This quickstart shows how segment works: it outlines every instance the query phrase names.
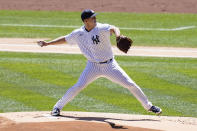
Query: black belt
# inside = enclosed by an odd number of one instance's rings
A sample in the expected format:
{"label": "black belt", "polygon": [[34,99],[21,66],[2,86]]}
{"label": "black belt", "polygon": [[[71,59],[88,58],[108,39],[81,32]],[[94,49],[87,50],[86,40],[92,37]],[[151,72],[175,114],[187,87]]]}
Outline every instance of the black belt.
{"label": "black belt", "polygon": [[106,63],[111,62],[113,58],[112,58],[108,60],[103,62],[99,62],[99,64],[103,64]]}

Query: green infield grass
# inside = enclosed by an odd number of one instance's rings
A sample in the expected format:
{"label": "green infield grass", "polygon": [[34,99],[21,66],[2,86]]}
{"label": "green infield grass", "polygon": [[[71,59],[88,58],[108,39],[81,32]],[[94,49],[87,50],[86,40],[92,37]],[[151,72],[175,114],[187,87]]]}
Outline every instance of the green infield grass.
{"label": "green infield grass", "polygon": [[[54,104],[63,96],[67,89],[76,83],[86,64],[86,59],[81,55],[52,54],[36,53],[26,53],[4,52],[0,52],[0,112],[29,111],[47,111],[51,110]],[[128,74],[143,90],[153,104],[160,106],[163,110],[163,115],[172,116],[184,116],[197,117],[197,63],[197,59],[183,58],[165,58],[143,57],[132,57],[116,56],[116,59],[120,65]],[[128,113],[131,114],[152,114],[145,111],[141,105],[128,90],[104,78],[99,78],[81,92],[67,105],[62,109],[66,111],[77,111],[100,112]]]}
{"label": "green infield grass", "polygon": [[[124,13],[120,13],[100,12],[97,17],[97,20],[102,23],[108,23],[120,27],[122,34],[131,37],[134,41],[134,45],[139,46],[157,46],[180,47],[197,47],[197,36],[196,38],[197,30],[197,14],[170,14],[166,13],[160,14],[156,14]],[[53,39],[60,36],[68,34],[78,26],[82,26],[83,24],[80,18],[80,12],[41,11],[16,11],[0,10],[0,37],[13,37],[36,38],[46,38]],[[112,36],[112,43],[115,44],[115,40]],[[189,28],[187,29],[181,29],[183,28]]]}

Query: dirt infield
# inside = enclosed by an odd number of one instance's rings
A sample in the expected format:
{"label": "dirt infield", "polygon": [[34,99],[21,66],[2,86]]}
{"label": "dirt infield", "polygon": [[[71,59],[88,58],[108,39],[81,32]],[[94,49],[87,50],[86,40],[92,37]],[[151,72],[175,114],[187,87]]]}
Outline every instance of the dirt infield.
{"label": "dirt infield", "polygon": [[[36,44],[36,41],[41,40],[46,40],[46,38],[41,39],[13,38],[0,38],[0,51],[5,51],[22,52],[26,52],[45,53],[56,53],[75,54],[81,54],[81,52],[78,46],[76,45],[70,45],[66,44],[54,46],[40,47]],[[137,46],[133,47],[129,50],[127,54],[126,54],[122,52],[115,46],[112,47],[112,48],[114,55],[118,55],[137,56],[144,56],[163,57],[172,57],[191,58],[197,58],[197,48],[182,48],[162,47],[141,47]]]}
{"label": "dirt infield", "polygon": [[160,130],[175,131],[184,131],[188,129],[190,131],[197,131],[197,118],[187,117],[171,117],[161,116],[139,115],[118,114],[114,113],[105,113],[83,112],[61,112],[62,115],[58,117],[51,116],[49,111],[43,111],[41,112],[26,112],[0,113],[0,130],[15,131],[27,131],[25,130],[34,131],[36,130],[43,131],[49,130],[54,131],[62,131],[60,130],[69,131],[132,131],[156,131]]}
{"label": "dirt infield", "polygon": [[51,10],[72,11],[81,11],[84,9],[90,8],[100,12],[152,12],[161,12],[182,13],[197,13],[197,1],[195,0],[73,0],[23,0],[0,0],[0,9],[7,10]]}

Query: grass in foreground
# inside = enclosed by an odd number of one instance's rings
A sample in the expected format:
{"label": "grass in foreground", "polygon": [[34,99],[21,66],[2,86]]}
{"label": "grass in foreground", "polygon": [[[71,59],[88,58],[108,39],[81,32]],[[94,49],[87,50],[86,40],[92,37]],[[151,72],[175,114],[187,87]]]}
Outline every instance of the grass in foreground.
{"label": "grass in foreground", "polygon": [[[38,38],[48,38],[52,39],[70,33],[75,28],[69,28],[47,27],[37,27],[15,26],[4,26],[1,24],[8,24],[31,25],[35,25],[68,26],[81,26],[82,24],[80,17],[80,12],[75,12],[37,11],[14,11],[0,10],[0,37],[15,37]],[[119,27],[136,28],[162,28],[169,29],[188,26],[197,26],[197,14],[151,14],[129,13],[109,13],[100,13],[97,17],[98,21],[102,23],[108,23]],[[137,30],[127,30],[123,29],[121,30],[122,34],[129,36],[133,39],[136,46],[158,46],[181,47],[197,47],[197,39],[196,35],[197,33],[197,28],[193,28],[193,29],[173,31],[159,31]],[[115,41],[113,38],[112,42],[114,45]]]}
{"label": "grass in foreground", "polygon": [[[63,96],[67,89],[76,83],[80,74],[83,70],[85,68],[86,62],[85,58],[81,55],[50,54],[22,53],[0,52],[0,112],[20,111],[51,110],[56,101]],[[197,117],[197,94],[196,96],[197,88],[197,63],[196,59],[168,58],[135,57],[129,57],[117,56],[117,60],[120,65],[142,89],[151,101],[156,105],[160,106],[164,111],[163,115],[178,116],[188,116]],[[99,78],[82,91],[74,100],[64,107],[64,110],[75,111],[106,112],[141,114],[148,114],[128,90],[121,87],[104,78]]]}

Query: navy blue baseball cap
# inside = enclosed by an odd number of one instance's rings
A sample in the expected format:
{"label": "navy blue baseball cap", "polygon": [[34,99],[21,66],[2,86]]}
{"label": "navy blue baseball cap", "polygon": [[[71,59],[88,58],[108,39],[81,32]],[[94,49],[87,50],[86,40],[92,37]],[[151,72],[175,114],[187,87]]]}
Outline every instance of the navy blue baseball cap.
{"label": "navy blue baseball cap", "polygon": [[93,11],[94,10],[87,9],[85,10],[81,13],[81,18],[83,22],[86,18],[87,19],[93,17],[97,15],[98,14]]}

